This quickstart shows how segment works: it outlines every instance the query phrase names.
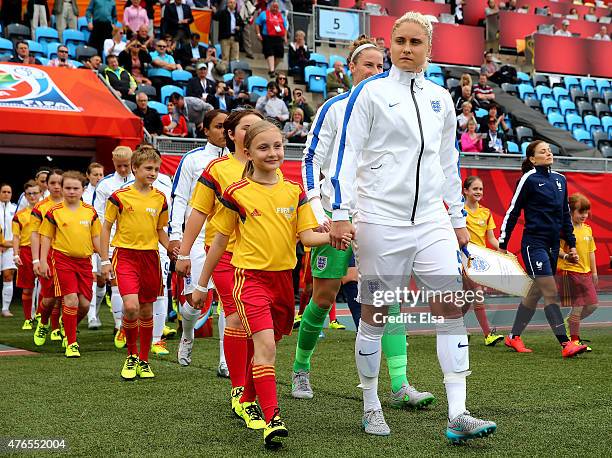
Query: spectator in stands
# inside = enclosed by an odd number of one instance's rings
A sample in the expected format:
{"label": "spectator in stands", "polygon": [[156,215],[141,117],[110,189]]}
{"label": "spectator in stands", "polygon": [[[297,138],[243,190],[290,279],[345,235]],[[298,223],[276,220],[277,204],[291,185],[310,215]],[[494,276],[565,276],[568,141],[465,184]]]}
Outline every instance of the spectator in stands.
{"label": "spectator in stands", "polygon": [[[467,85],[471,88],[473,84],[472,80],[471,75],[467,73],[463,73],[461,76],[459,85],[451,89],[450,92],[454,103],[457,103],[458,99],[462,97],[462,87]],[[458,112],[462,106],[459,105]]]}
{"label": "spectator in stands", "polygon": [[35,38],[35,34],[36,28],[42,26],[47,27],[49,23],[49,11],[48,7],[47,0],[29,0],[27,4],[27,8],[26,17],[30,17],[30,25],[32,40],[36,39]]}
{"label": "spectator in stands", "polygon": [[457,131],[459,135],[467,131],[467,123],[471,120],[475,120],[475,116],[472,110],[472,105],[469,101],[464,101],[461,107],[461,113],[457,117]]}
{"label": "spectator in stands", "polygon": [[230,89],[224,81],[217,81],[215,85],[215,90],[214,94],[209,94],[206,99],[207,103],[209,103],[215,109],[221,109],[226,111],[230,111],[235,108],[236,102],[230,93]]}
{"label": "spectator in stands", "polygon": [[209,79],[213,82],[217,80],[222,80],[224,75],[228,70],[225,64],[222,60],[218,58],[216,48],[210,45],[206,51],[206,57],[204,61],[207,65],[209,72],[208,70]]}
{"label": "spectator in stands", "polygon": [[239,60],[239,46],[244,25],[241,17],[238,13],[236,5],[236,0],[227,0],[226,8],[220,9],[213,15],[213,19],[219,22],[219,28],[218,37],[222,49],[221,53],[223,61],[229,66],[229,62]]}
{"label": "spectator in stands", "polygon": [[149,26],[149,20],[147,12],[143,4],[138,0],[137,0],[124,9],[123,20],[123,24],[126,28],[128,35],[128,39],[131,39],[133,35],[137,34],[140,27],[146,27],[148,32]]}
{"label": "spectator in stands", "polygon": [[273,77],[277,66],[281,63],[284,57],[284,45],[287,44],[287,34],[288,24],[287,20],[280,11],[278,1],[274,0],[269,4],[267,9],[261,12],[255,21],[257,37],[262,43],[263,49],[263,53],[268,65],[268,73],[269,77]]}
{"label": "spectator in stands", "polygon": [[66,28],[71,29],[77,29],[77,18],[79,14],[78,8],[76,0],[55,0],[53,10],[53,15],[55,16],[56,28],[58,32],[60,42],[63,42],[63,32]]}
{"label": "spectator in stands", "polygon": [[291,121],[286,122],[283,130],[283,134],[286,139],[289,143],[305,143],[307,138],[308,132],[308,126],[304,122],[304,115],[303,111],[299,108],[295,108],[292,112]]}
{"label": "spectator in stands", "polygon": [[495,0],[488,0],[487,5],[485,8],[485,16],[488,16],[499,12],[499,9]]}
{"label": "spectator in stands", "polygon": [[86,16],[88,23],[88,28],[91,32],[88,44],[97,49],[99,54],[103,56],[103,48],[104,40],[112,37],[113,28],[113,24],[117,21],[117,17],[115,0],[91,0],[86,11]]}
{"label": "spectator in stands", "polygon": [[468,121],[467,126],[467,131],[461,135],[461,152],[483,152],[483,135],[476,132],[477,125],[476,121],[473,119]]}
{"label": "spectator in stands", "polygon": [[188,5],[183,4],[182,0],[174,0],[174,3],[166,4],[163,17],[164,21],[165,32],[169,34],[173,37],[176,37],[180,33],[186,36],[190,36],[190,31],[189,26],[194,20],[191,9]]}
{"label": "spectator in stands", "polygon": [[451,12],[454,9],[455,20],[457,24],[464,24],[463,7],[466,4],[466,0],[451,0]]}
{"label": "spectator in stands", "polygon": [[206,100],[208,95],[214,95],[215,91],[214,83],[208,79],[208,69],[207,64],[203,62],[199,62],[196,66],[196,76],[189,80],[186,87],[186,96],[201,98],[202,100]]}
{"label": "spectator in stands", "polygon": [[556,36],[561,36],[570,37],[573,35],[572,34],[569,30],[570,21],[567,19],[562,20],[562,25],[561,29],[557,30],[555,33]]}
{"label": "spectator in stands", "polygon": [[166,52],[167,48],[167,43],[163,40],[159,40],[156,45],[156,51],[149,53],[152,61],[152,68],[158,70],[153,74],[149,73],[149,78],[158,91],[159,92],[161,87],[167,84],[172,84],[171,72],[178,69],[182,69],[180,65],[175,63],[174,58]]}
{"label": "spectator in stands", "polygon": [[350,90],[351,84],[347,74],[345,73],[344,69],[344,65],[342,61],[339,60],[335,61],[333,66],[334,70],[327,74],[326,85],[328,98],[344,92]]}
{"label": "spectator in stands", "polygon": [[279,72],[275,80],[279,88],[279,98],[285,102],[288,107],[292,100],[292,95],[290,87],[288,86],[287,75],[283,72]]}
{"label": "spectator in stands", "polygon": [[119,65],[132,75],[138,84],[151,85],[151,81],[145,77],[145,66],[151,63],[152,59],[146,48],[146,46],[142,44],[135,38],[127,43],[125,50],[120,53],[118,57],[119,61]]}
{"label": "spectator in stands", "polygon": [[242,43],[247,58],[254,59],[254,56],[252,52],[252,44],[254,40],[255,30],[254,21],[257,11],[254,0],[244,0],[238,3],[239,14],[240,14],[244,27],[241,38],[242,38]]}
{"label": "spectator in stands", "polygon": [[351,9],[360,10],[364,10],[364,4],[363,0],[355,0],[355,2]]}
{"label": "spectator in stands", "polygon": [[168,114],[162,116],[161,120],[163,127],[163,134],[168,136],[177,137],[186,137],[188,134],[188,130],[187,123],[185,117],[179,114],[175,116],[175,107],[173,102],[169,100],[167,103]]}
{"label": "spectator in stands", "polygon": [[479,80],[477,85],[475,85],[473,91],[474,95],[474,99],[477,101],[479,106],[487,110],[490,103],[495,100],[495,95],[492,87],[488,85],[488,79],[486,73],[481,73],[479,76]]}
{"label": "spectator in stands", "polygon": [[575,20],[579,19],[579,16],[576,8],[571,8],[568,15],[566,15],[566,18],[571,19],[575,19]]}
{"label": "spectator in stands", "polygon": [[386,71],[390,69],[391,65],[391,59],[390,52],[389,48],[386,47],[385,38],[381,37],[379,37],[376,41],[377,46],[383,51],[383,70]]}
{"label": "spectator in stands", "polygon": [[478,101],[474,97],[472,91],[472,87],[468,85],[463,85],[465,86],[461,86],[461,96],[456,100],[455,105],[455,111],[458,113],[462,111],[463,104],[466,102],[470,102],[473,112],[478,105]]}
{"label": "spectator in stands", "polygon": [[203,137],[203,123],[204,115],[209,111],[213,109],[211,105],[200,98],[194,97],[184,97],[176,92],[170,95],[170,100],[174,103],[176,116],[181,115],[187,119],[189,130],[191,132],[195,131],[199,137]]}
{"label": "spectator in stands", "polygon": [[112,87],[116,95],[123,99],[134,100],[135,94],[137,87],[137,82],[130,73],[123,68],[119,66],[118,57],[114,55],[109,55],[107,58],[107,66],[104,68],[103,75],[108,84]]}
{"label": "spectator in stands", "polygon": [[69,57],[69,52],[68,48],[64,45],[60,45],[57,49],[57,57],[49,61],[48,65],[54,67],[76,68],[75,67],[70,60]]}
{"label": "spectator in stands", "polygon": [[154,50],[154,42],[152,34],[149,33],[149,29],[143,25],[137,30],[136,38],[138,42],[145,46],[148,51]]}
{"label": "spectator in stands", "polygon": [[501,154],[505,153],[504,144],[505,141],[504,134],[498,131],[498,121],[494,118],[489,118],[488,123],[488,127],[486,131],[487,136],[485,137],[484,148],[484,152],[488,153],[492,153]]}
{"label": "spectator in stands", "polygon": [[486,51],[484,57],[484,61],[480,68],[480,73],[485,73],[489,79],[499,70],[498,65],[494,62],[493,57],[493,53],[490,51]]}
{"label": "spectator in stands", "polygon": [[169,34],[164,34],[162,39],[166,42],[166,53],[170,55],[174,58],[174,54],[176,47],[176,42],[173,36]]}
{"label": "spectator in stands", "polygon": [[247,75],[245,71],[241,69],[236,69],[233,74],[234,74],[233,78],[229,81],[228,86],[229,84],[230,93],[234,98],[238,105],[242,105],[249,102],[250,98],[247,81]]}
{"label": "spectator in stands", "polygon": [[500,3],[500,8],[501,10],[510,11],[516,11],[517,9],[517,4],[516,6],[517,0],[509,0],[508,2],[504,3]]}
{"label": "spectator in stands", "polygon": [[299,88],[295,88],[293,92],[293,100],[289,106],[290,111],[294,112],[293,111],[298,108],[302,110],[303,116],[303,121],[306,123],[311,123],[315,113],[315,110],[307,103],[303,93],[303,90]]}
{"label": "spectator in stands", "polygon": [[493,119],[496,124],[496,128],[505,134],[509,129],[505,121],[505,116],[500,106],[495,103],[490,103],[488,109],[488,116],[484,117],[479,127],[479,132],[487,132],[489,120]]}
{"label": "spectator in stands", "polygon": [[111,55],[118,56],[121,52],[125,50],[127,42],[123,41],[123,37],[124,33],[122,28],[114,26],[113,27],[112,37],[108,39],[104,40],[103,49],[104,47],[104,55],[107,57]]}
{"label": "spectator in stands", "polygon": [[295,81],[304,82],[304,68],[310,64],[310,52],[306,44],[306,35],[301,29],[295,32],[293,43],[292,41],[289,46],[288,62],[289,68],[289,75],[294,76]]}
{"label": "spectator in stands", "polygon": [[256,109],[258,110],[267,117],[273,118],[283,123],[289,119],[289,112],[287,106],[282,100],[278,98],[279,90],[277,83],[272,81],[267,84],[267,93],[259,98],[256,103]]}
{"label": "spectator in stands", "polygon": [[148,106],[148,98],[147,94],[143,92],[139,92],[136,96],[136,102],[137,106],[133,111],[134,114],[143,119],[144,127],[151,135],[161,135],[163,132],[163,127],[159,113],[154,109]]}
{"label": "spectator in stands", "polygon": [[95,73],[98,74],[102,61],[101,57],[97,55],[93,56],[92,56],[82,63],[85,65],[82,67],[91,70]]}
{"label": "spectator in stands", "polygon": [[603,24],[600,28],[599,32],[592,37],[593,39],[597,40],[610,41],[611,39],[609,33],[608,35],[607,27]]}
{"label": "spectator in stands", "polygon": [[0,7],[0,25],[1,23],[4,31],[8,25],[14,23],[22,23],[22,0],[2,0],[2,4]]}
{"label": "spectator in stands", "polygon": [[178,50],[174,56],[176,61],[180,63],[183,68],[188,71],[194,71],[196,64],[200,59],[204,60],[206,56],[206,47],[200,44],[200,34],[194,31],[189,38],[189,42]]}
{"label": "spectator in stands", "polygon": [[10,59],[9,62],[24,64],[33,64],[42,65],[39,59],[33,56],[30,56],[29,47],[28,43],[25,41],[18,41],[15,48],[16,53],[15,56]]}

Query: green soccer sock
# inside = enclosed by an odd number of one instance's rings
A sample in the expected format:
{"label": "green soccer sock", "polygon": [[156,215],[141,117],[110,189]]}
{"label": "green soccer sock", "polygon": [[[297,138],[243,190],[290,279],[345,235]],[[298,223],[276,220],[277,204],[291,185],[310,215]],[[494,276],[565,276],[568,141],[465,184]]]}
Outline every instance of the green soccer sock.
{"label": "green soccer sock", "polygon": [[[386,357],[389,375],[391,380],[392,391],[396,392],[401,388],[403,384],[408,384],[406,372],[407,366],[406,335],[405,325],[402,323],[394,323],[388,322],[385,326],[385,331],[382,340],[382,349]],[[389,307],[389,316],[399,316],[399,305]]]}
{"label": "green soccer sock", "polygon": [[294,371],[303,370],[310,371],[310,360],[317,342],[325,320],[331,307],[325,310],[318,307],[316,303],[311,299],[303,313],[299,328],[294,366]]}

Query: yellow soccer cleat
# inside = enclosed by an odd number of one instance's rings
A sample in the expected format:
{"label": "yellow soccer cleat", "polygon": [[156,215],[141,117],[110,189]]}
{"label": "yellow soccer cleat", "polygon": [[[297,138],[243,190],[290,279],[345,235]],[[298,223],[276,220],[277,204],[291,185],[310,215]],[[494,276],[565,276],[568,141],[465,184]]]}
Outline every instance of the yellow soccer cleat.
{"label": "yellow soccer cleat", "polygon": [[124,363],[121,373],[121,377],[125,380],[131,381],[135,379],[137,374],[137,367],[139,363],[137,355],[128,355]]}
{"label": "yellow soccer cleat", "polygon": [[502,335],[495,334],[495,330],[493,330],[490,334],[484,337],[484,341],[486,346],[494,346],[499,342],[504,340],[504,336]]}
{"label": "yellow soccer cleat", "polygon": [[279,448],[282,444],[279,439],[286,437],[288,437],[288,431],[283,421],[281,420],[277,410],[274,416],[266,426],[263,432],[264,442],[266,448],[270,448],[275,449]]}
{"label": "yellow soccer cleat", "polygon": [[24,330],[33,330],[32,324],[32,320],[25,320],[23,324],[21,329]]}
{"label": "yellow soccer cleat", "polygon": [[116,333],[114,339],[114,344],[117,349],[121,349],[125,347],[126,345],[126,338],[124,330],[121,327]]}
{"label": "yellow soccer cleat", "polygon": [[158,356],[165,356],[169,354],[169,352],[166,346],[166,341],[164,340],[160,340],[152,345],[151,349],[152,353],[153,353]]}
{"label": "yellow soccer cleat", "polygon": [[154,378],[155,376],[148,362],[140,360],[136,368],[136,372],[139,378],[143,379],[148,378]]}
{"label": "yellow soccer cleat", "polygon": [[162,334],[165,339],[171,339],[175,337],[177,333],[178,332],[174,329],[166,325],[163,329],[163,333]]}
{"label": "yellow soccer cleat", "polygon": [[329,324],[329,329],[341,330],[345,330],[346,328],[347,327],[343,325],[337,320],[331,320]]}
{"label": "yellow soccer cleat", "polygon": [[68,358],[78,358],[81,356],[79,351],[79,347],[78,343],[74,342],[74,343],[67,346],[65,352],[65,356]]}
{"label": "yellow soccer cleat", "polygon": [[246,424],[247,428],[254,430],[260,430],[266,428],[266,423],[263,417],[263,414],[260,408],[256,402],[246,402],[241,404],[243,410],[242,417]]}
{"label": "yellow soccer cleat", "polygon": [[231,406],[232,410],[237,417],[243,418],[243,411],[244,411],[242,403],[241,404],[240,399],[244,390],[244,387],[236,387],[231,389]]}
{"label": "yellow soccer cleat", "polygon": [[36,346],[41,346],[45,344],[48,335],[50,331],[50,324],[44,325],[39,321],[37,325],[36,329],[34,333],[34,342]]}
{"label": "yellow soccer cleat", "polygon": [[300,326],[302,318],[302,314],[296,314],[294,318],[293,327],[293,329],[298,329]]}
{"label": "yellow soccer cleat", "polygon": [[63,336],[61,332],[61,329],[56,329],[52,331],[50,335],[50,340],[53,341],[61,341],[63,338]]}

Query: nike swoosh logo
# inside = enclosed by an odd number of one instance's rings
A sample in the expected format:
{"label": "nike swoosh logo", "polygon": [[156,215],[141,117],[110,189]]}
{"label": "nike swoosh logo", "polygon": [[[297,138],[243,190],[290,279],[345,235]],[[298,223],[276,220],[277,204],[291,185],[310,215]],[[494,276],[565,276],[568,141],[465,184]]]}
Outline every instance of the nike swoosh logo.
{"label": "nike swoosh logo", "polygon": [[546,183],[539,183],[538,186],[540,187],[544,185]]}
{"label": "nike swoosh logo", "polygon": [[390,108],[396,106],[397,104],[398,106],[400,102],[399,102],[392,104],[390,102],[389,106]]}
{"label": "nike swoosh logo", "polygon": [[370,356],[375,354],[379,351],[378,350],[372,353],[368,353],[366,354],[361,352],[363,351],[359,350],[358,353],[361,356]]}
{"label": "nike swoosh logo", "polygon": [[467,344],[463,345],[460,343],[458,343],[458,348],[468,347],[469,345]]}

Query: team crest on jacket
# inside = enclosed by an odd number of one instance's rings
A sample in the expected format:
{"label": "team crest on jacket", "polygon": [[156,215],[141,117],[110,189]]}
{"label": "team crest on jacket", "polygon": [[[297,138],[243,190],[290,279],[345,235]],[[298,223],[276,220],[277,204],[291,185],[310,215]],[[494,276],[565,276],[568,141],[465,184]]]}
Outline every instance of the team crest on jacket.
{"label": "team crest on jacket", "polygon": [[324,270],[327,266],[327,257],[325,256],[317,256],[316,265],[317,265],[317,269],[322,270]]}
{"label": "team crest on jacket", "polygon": [[440,100],[431,100],[431,105],[434,112],[439,113],[441,110],[442,109]]}

